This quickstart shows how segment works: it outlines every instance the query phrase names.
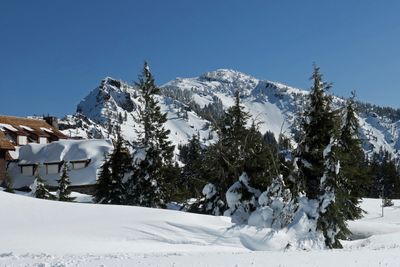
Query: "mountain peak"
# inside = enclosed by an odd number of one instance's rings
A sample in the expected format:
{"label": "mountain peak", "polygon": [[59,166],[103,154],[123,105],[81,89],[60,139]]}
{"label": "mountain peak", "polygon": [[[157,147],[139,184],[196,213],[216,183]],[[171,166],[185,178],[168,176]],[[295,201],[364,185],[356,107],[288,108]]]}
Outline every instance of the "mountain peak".
{"label": "mountain peak", "polygon": [[245,94],[249,94],[259,83],[259,80],[251,76],[235,70],[229,69],[218,69],[214,71],[207,72],[197,77],[189,78],[178,78],[169,82],[161,87],[172,89],[177,88],[190,91],[195,90],[203,91],[205,93],[227,93],[232,96],[238,89]]}
{"label": "mountain peak", "polygon": [[212,81],[216,81],[228,83],[234,83],[238,81],[258,81],[257,79],[251,76],[241,72],[235,70],[229,69],[217,69],[217,70],[209,72],[207,72],[203,74],[198,78],[201,80]]}
{"label": "mountain peak", "polygon": [[119,89],[121,88],[122,84],[122,82],[121,81],[108,76],[104,78],[101,82],[101,87],[106,87],[107,85],[115,87]]}

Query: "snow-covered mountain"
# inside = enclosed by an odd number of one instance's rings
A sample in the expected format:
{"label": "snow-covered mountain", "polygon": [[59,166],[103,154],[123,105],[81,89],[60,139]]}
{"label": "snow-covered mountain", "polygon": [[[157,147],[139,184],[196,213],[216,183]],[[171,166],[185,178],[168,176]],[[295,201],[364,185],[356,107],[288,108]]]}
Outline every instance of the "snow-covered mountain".
{"label": "snow-covered mountain", "polygon": [[[163,111],[168,113],[168,121],[166,126],[171,132],[170,138],[175,145],[186,143],[193,134],[200,134],[201,139],[206,143],[213,142],[217,137],[210,127],[213,119],[234,103],[234,94],[236,90],[240,91],[242,103],[251,114],[253,119],[262,123],[260,129],[262,133],[269,131],[273,132],[276,138],[282,133],[291,137],[295,121],[301,109],[304,105],[308,91],[295,88],[276,82],[261,80],[237,71],[225,69],[220,69],[192,78],[178,78],[167,83],[161,87],[163,94],[158,97]],[[107,77],[78,104],[76,114],[67,116],[59,123],[64,133],[71,136],[94,137],[108,136],[112,125],[121,124],[122,135],[128,140],[133,140],[137,138],[136,132],[138,125],[136,121],[138,109],[141,105],[138,90],[124,82]],[[360,118],[361,132],[364,143],[364,147],[367,152],[376,151],[382,146],[394,154],[398,155],[400,146],[400,118],[398,109],[382,108],[368,104],[360,104],[361,109]],[[344,103],[344,99],[334,96],[334,106],[339,107]]]}
{"label": "snow-covered mountain", "polygon": [[[121,126],[121,134],[126,140],[131,141],[137,139],[138,135],[139,126],[137,122],[138,113],[138,109],[142,104],[139,97],[140,93],[135,87],[128,86],[126,83],[108,77],[101,81],[100,85],[89,93],[77,106],[77,113],[73,115],[68,115],[59,122],[60,128],[66,135],[73,137],[93,138],[106,137],[113,134],[115,124]],[[207,120],[201,118],[194,112],[189,110],[188,106],[167,96],[161,95],[158,98],[162,112],[167,112],[167,119],[166,128],[171,131],[170,138],[175,145],[184,144],[192,135],[199,134],[202,140],[207,143],[214,140],[216,136],[212,134],[210,124]]]}

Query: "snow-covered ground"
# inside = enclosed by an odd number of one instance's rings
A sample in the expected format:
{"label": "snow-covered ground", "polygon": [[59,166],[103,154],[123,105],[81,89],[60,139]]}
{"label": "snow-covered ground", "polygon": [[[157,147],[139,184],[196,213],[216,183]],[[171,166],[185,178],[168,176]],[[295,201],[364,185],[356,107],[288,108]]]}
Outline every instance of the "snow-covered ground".
{"label": "snow-covered ground", "polygon": [[[271,239],[268,230],[251,227],[235,227],[227,217],[217,217],[185,213],[177,211],[152,209],[135,207],[73,203],[40,200],[24,196],[0,192],[0,266],[297,266],[400,266],[400,201],[395,201],[393,207],[385,208],[385,215],[382,219],[379,200],[367,199],[363,202],[363,208],[369,212],[363,219],[350,224],[356,240],[343,242],[345,247],[341,250],[319,250],[301,251],[292,249],[288,250],[276,250],[271,244],[268,248],[263,245],[263,240]],[[275,237],[276,243],[279,248],[279,237]]]}

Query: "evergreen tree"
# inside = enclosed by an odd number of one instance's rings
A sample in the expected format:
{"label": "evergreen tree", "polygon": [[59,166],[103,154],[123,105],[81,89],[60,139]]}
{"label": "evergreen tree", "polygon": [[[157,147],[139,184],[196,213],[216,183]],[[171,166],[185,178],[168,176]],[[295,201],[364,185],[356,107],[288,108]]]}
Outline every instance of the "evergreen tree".
{"label": "evergreen tree", "polygon": [[181,170],[180,180],[177,182],[180,186],[178,189],[181,196],[180,199],[184,201],[190,198],[197,198],[201,196],[202,189],[206,181],[203,180],[201,175],[203,166],[204,154],[205,152],[201,145],[199,135],[193,135],[188,144],[179,146],[179,159],[184,165]]}
{"label": "evergreen tree", "polygon": [[68,164],[66,163],[64,163],[62,168],[62,172],[59,180],[57,180],[58,184],[57,196],[59,201],[65,201],[70,202],[74,200],[76,198],[72,197],[71,198],[70,182],[69,176],[68,172],[69,172]]}
{"label": "evergreen tree", "polygon": [[95,192],[93,196],[96,203],[106,203],[109,201],[110,197],[110,193],[112,190],[111,174],[109,157],[105,154],[102,166],[100,167],[100,171],[99,176],[96,182],[95,188]]}
{"label": "evergreen tree", "polygon": [[285,168],[284,158],[280,157],[279,151],[275,137],[272,133],[269,138],[267,143],[264,136],[260,133],[258,124],[254,121],[253,121],[249,129],[247,129],[245,137],[243,153],[243,172],[246,172],[251,179],[249,179],[249,184],[253,187],[263,191],[267,189],[274,177],[283,173]]}
{"label": "evergreen tree", "polygon": [[264,142],[263,136],[259,131],[258,125],[254,121],[249,129],[246,126],[250,116],[244,109],[240,102],[240,97],[239,92],[235,92],[235,105],[228,109],[222,119],[218,124],[218,129],[219,138],[218,142],[207,148],[204,158],[202,173],[201,175],[213,185],[215,190],[215,195],[211,198],[206,197],[202,199],[203,203],[202,207],[208,207],[211,205],[217,205],[213,208],[206,209],[214,214],[223,214],[225,210],[229,208],[226,198],[226,194],[230,187],[236,182],[238,177],[244,172],[250,177],[249,186],[262,191],[266,189],[269,184],[271,175],[276,174],[279,163],[274,164],[272,157],[276,154],[271,150],[271,145]]}
{"label": "evergreen tree", "polygon": [[337,112],[333,111],[331,107],[332,97],[327,93],[331,86],[322,80],[322,75],[318,67],[314,66],[313,74],[311,78],[313,81],[313,86],[308,97],[308,105],[305,111],[301,124],[301,138],[297,152],[297,161],[302,187],[309,199],[319,201],[317,229],[323,233],[327,247],[335,248],[341,247],[339,239],[347,236],[349,232],[345,222],[347,218],[341,208],[341,204],[346,194],[343,190],[343,182],[345,179],[340,172],[340,155],[338,152],[339,127],[340,123],[338,119]]}
{"label": "evergreen tree", "polygon": [[328,91],[332,85],[322,81],[322,76],[318,67],[314,66],[313,74],[311,78],[314,83],[308,98],[307,108],[302,116],[301,127],[302,130],[301,137],[298,148],[298,163],[300,171],[304,180],[304,190],[309,199],[317,199],[320,194],[320,180],[323,174],[325,166],[324,165],[325,161],[323,155],[324,149],[330,144],[336,122],[334,113],[331,109],[331,96],[327,94]]}
{"label": "evergreen tree", "polygon": [[223,190],[223,194],[225,194],[226,190],[231,186],[243,171],[244,156],[244,151],[246,148],[246,137],[248,132],[246,128],[247,121],[250,117],[249,113],[245,111],[240,102],[240,96],[239,91],[236,91],[235,96],[235,104],[227,110],[220,124],[219,133],[220,140],[216,147],[219,153],[220,158],[219,163],[220,163],[224,173],[219,178],[219,185]]}
{"label": "evergreen tree", "polygon": [[101,168],[100,174],[96,184],[96,191],[94,195],[96,203],[107,204],[124,204],[126,201],[126,190],[125,177],[128,175],[132,168],[132,158],[128,149],[126,146],[126,142],[121,136],[119,128],[117,126],[117,138],[114,143],[114,147],[113,151],[109,157],[105,156],[104,162]]}
{"label": "evergreen tree", "polygon": [[351,233],[347,225],[348,205],[344,205],[350,196],[348,188],[346,188],[346,179],[341,171],[340,158],[340,148],[336,139],[332,139],[330,145],[329,143],[323,153],[323,157],[325,161],[324,166],[324,172],[320,180],[320,194],[318,198],[319,202],[319,209],[318,207],[319,217],[317,223],[317,229],[321,231],[325,238],[325,244],[330,248],[343,248],[339,240],[340,239],[346,239]]}
{"label": "evergreen tree", "polygon": [[381,174],[382,174],[381,192],[380,197],[385,200],[384,201],[385,206],[389,206],[393,205],[393,204],[392,200],[394,196],[395,190],[396,181],[400,180],[399,179],[399,176],[397,170],[395,161],[392,157],[390,153],[387,151],[385,151],[382,166],[382,170]]}
{"label": "evergreen tree", "polygon": [[129,204],[150,207],[165,207],[166,203],[170,200],[176,186],[176,179],[175,175],[179,175],[172,160],[174,147],[168,139],[170,132],[164,128],[164,124],[167,120],[166,113],[162,113],[156,96],[160,93],[160,89],[155,85],[154,79],[146,62],[145,62],[142,74],[139,78],[137,85],[141,93],[141,99],[144,107],[139,109],[139,121],[142,127],[139,140],[136,144],[133,173],[129,181],[128,190],[128,196],[127,200]]}
{"label": "evergreen tree", "polygon": [[227,208],[226,195],[227,190],[234,184],[237,178],[243,171],[244,159],[245,137],[247,133],[246,127],[247,121],[250,116],[244,109],[240,102],[239,90],[235,94],[235,105],[229,108],[217,125],[217,129],[219,136],[219,141],[207,149],[204,162],[204,173],[201,174],[213,185],[212,196],[211,198],[207,188],[211,188],[208,183],[203,190],[204,198],[201,207],[206,208],[202,212],[210,211],[213,215],[222,215]]}
{"label": "evergreen tree", "polygon": [[345,216],[347,220],[353,220],[361,218],[363,211],[359,205],[362,196],[366,196],[367,192],[370,187],[371,180],[365,160],[365,156],[359,135],[359,125],[357,117],[357,111],[354,92],[352,92],[352,97],[347,102],[344,111],[344,120],[339,141],[340,147],[340,158],[341,172],[344,178],[342,186],[343,190],[347,189],[346,196],[342,199],[345,200],[341,204],[342,209],[345,211]]}
{"label": "evergreen tree", "polygon": [[55,196],[50,193],[45,184],[43,179],[42,178],[39,173],[39,170],[37,170],[37,174],[36,174],[34,182],[30,187],[32,196],[33,196],[36,198],[44,199],[55,200],[56,198]]}
{"label": "evergreen tree", "polygon": [[371,189],[371,197],[378,198],[382,198],[383,206],[390,206],[392,203],[391,198],[397,197],[396,192],[398,191],[399,173],[395,161],[392,157],[390,153],[382,148],[381,147],[379,153],[374,153],[372,157],[370,168],[370,172],[374,179],[373,185]]}
{"label": "evergreen tree", "polygon": [[132,168],[132,158],[130,152],[127,147],[127,142],[121,137],[119,126],[117,129],[117,138],[114,145],[114,149],[110,156],[109,161],[110,166],[111,170],[111,176],[110,187],[111,187],[108,191],[109,194],[108,199],[103,199],[103,203],[116,204],[124,204],[126,201],[126,185],[125,180],[127,175],[131,172]]}

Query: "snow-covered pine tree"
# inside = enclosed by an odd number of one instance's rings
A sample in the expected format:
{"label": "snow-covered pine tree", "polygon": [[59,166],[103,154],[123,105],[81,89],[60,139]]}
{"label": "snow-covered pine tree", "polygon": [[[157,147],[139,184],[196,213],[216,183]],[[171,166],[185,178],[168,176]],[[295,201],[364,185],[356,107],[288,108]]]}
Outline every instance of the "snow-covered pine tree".
{"label": "snow-covered pine tree", "polygon": [[112,153],[107,158],[106,154],[96,185],[96,191],[94,195],[95,201],[96,203],[107,204],[122,204],[126,203],[126,183],[125,179],[132,169],[132,159],[125,140],[121,136],[119,127],[116,127],[116,133],[117,137],[114,143],[114,148]]}
{"label": "snow-covered pine tree", "polygon": [[297,151],[297,162],[299,170],[300,184],[304,185],[303,189],[310,200],[319,200],[319,215],[317,223],[317,229],[323,232],[325,238],[326,246],[332,248],[341,247],[338,237],[345,237],[348,232],[345,222],[346,218],[338,205],[339,199],[343,197],[342,192],[342,180],[337,177],[342,177],[339,173],[340,169],[339,166],[340,159],[337,152],[338,142],[337,142],[340,123],[338,119],[337,112],[332,110],[331,106],[332,98],[328,93],[331,85],[322,80],[322,75],[319,68],[315,64],[312,76],[313,84],[308,99],[308,105],[304,112],[301,124],[301,136]]}
{"label": "snow-covered pine tree", "polygon": [[154,79],[146,62],[145,62],[142,74],[139,77],[139,82],[136,84],[140,91],[143,104],[143,108],[139,108],[139,122],[142,126],[139,132],[140,136],[139,140],[136,144],[136,151],[134,155],[134,160],[133,173],[128,182],[128,189],[127,202],[132,205],[136,205],[150,207],[164,207],[169,201],[176,185],[176,179],[179,174],[172,160],[174,147],[168,139],[169,131],[164,128],[164,124],[167,120],[167,113],[162,113],[157,97],[161,90],[155,84]]}
{"label": "snow-covered pine tree", "polygon": [[271,146],[264,142],[263,136],[259,131],[258,124],[253,122],[250,128],[246,127],[250,115],[244,109],[240,102],[240,96],[238,90],[235,94],[235,104],[226,111],[217,128],[219,136],[218,142],[208,147],[204,159],[202,176],[204,180],[208,180],[215,188],[215,195],[211,198],[203,197],[204,205],[199,206],[208,207],[218,203],[218,205],[214,207],[206,210],[216,212],[212,214],[223,214],[228,208],[226,197],[226,193],[233,184],[237,182],[237,178],[244,172],[250,177],[249,186],[259,190],[264,191],[269,184],[271,175],[279,172],[279,163],[274,161],[272,158],[276,153],[272,151]]}
{"label": "snow-covered pine tree", "polygon": [[71,185],[70,180],[68,172],[69,172],[69,167],[67,162],[65,162],[62,167],[61,175],[59,180],[57,180],[58,184],[57,193],[57,199],[60,201],[65,201],[70,202],[74,201],[75,197],[71,197],[70,183]]}
{"label": "snow-covered pine tree", "polygon": [[228,208],[224,213],[225,216],[230,216],[233,223],[241,224],[245,224],[247,223],[251,213],[256,209],[258,205],[257,201],[261,193],[260,190],[254,188],[250,186],[249,179],[248,175],[244,172],[240,176],[238,181],[233,184],[226,192],[226,200]]}
{"label": "snow-covered pine tree", "polygon": [[132,169],[132,158],[129,150],[127,147],[127,142],[122,138],[119,127],[116,127],[116,131],[117,137],[114,145],[114,149],[110,156],[109,161],[111,173],[110,187],[108,191],[108,199],[103,199],[103,203],[114,204],[122,204],[126,203],[126,181],[127,175],[129,175]]}
{"label": "snow-covered pine tree", "polygon": [[304,190],[308,198],[317,199],[320,194],[320,180],[324,171],[324,163],[323,152],[326,147],[330,144],[335,126],[335,117],[331,107],[331,96],[326,93],[330,89],[331,85],[322,81],[322,75],[319,68],[314,65],[314,70],[312,75],[313,85],[309,94],[308,99],[307,107],[301,117],[301,139],[298,146],[297,154],[300,171],[304,180]]}
{"label": "snow-covered pine tree", "polygon": [[204,187],[202,191],[202,193],[204,197],[199,200],[199,201],[195,203],[190,207],[189,211],[198,213],[207,214],[211,214],[217,216],[223,215],[223,213],[225,209],[225,202],[221,199],[220,194],[219,194],[215,185],[211,183],[207,183]]}
{"label": "snow-covered pine tree", "polygon": [[257,210],[253,212],[250,216],[248,220],[248,224],[259,227],[261,226],[276,229],[280,229],[287,226],[291,223],[293,219],[298,206],[289,189],[285,186],[282,174],[277,176],[273,178],[270,186],[259,196],[258,201],[258,206]]}
{"label": "snow-covered pine tree", "polygon": [[44,199],[55,200],[56,198],[55,196],[50,193],[46,186],[44,181],[40,175],[39,172],[39,168],[35,177],[34,183],[30,186],[31,191],[31,195],[36,198]]}
{"label": "snow-covered pine tree", "polygon": [[203,179],[209,181],[203,189],[203,198],[200,199],[199,210],[200,213],[209,213],[215,215],[222,215],[227,208],[226,197],[226,192],[239,176],[243,170],[244,163],[243,154],[243,150],[245,146],[244,142],[247,131],[246,126],[249,115],[244,109],[240,102],[240,95],[238,90],[235,94],[235,105],[229,108],[219,122],[215,123],[219,136],[218,142],[208,147],[204,159],[202,171]]}
{"label": "snow-covered pine tree", "polygon": [[341,131],[339,142],[339,146],[341,173],[344,178],[342,186],[347,196],[343,196],[343,203],[340,203],[341,208],[345,213],[346,220],[354,220],[362,217],[363,211],[359,205],[362,196],[366,196],[371,183],[371,177],[368,172],[367,164],[365,161],[365,155],[363,151],[361,141],[359,135],[359,125],[357,117],[357,109],[355,99],[355,93],[353,90],[351,98],[347,102],[343,112],[343,124]]}
{"label": "snow-covered pine tree", "polygon": [[347,225],[347,212],[345,204],[349,195],[349,191],[346,187],[346,179],[341,171],[339,147],[337,139],[332,138],[330,143],[327,146],[323,152],[324,164],[324,171],[320,181],[319,209],[318,207],[319,216],[317,223],[317,229],[321,231],[325,238],[325,243],[328,248],[343,248],[339,240],[340,239],[346,239],[351,233]]}

